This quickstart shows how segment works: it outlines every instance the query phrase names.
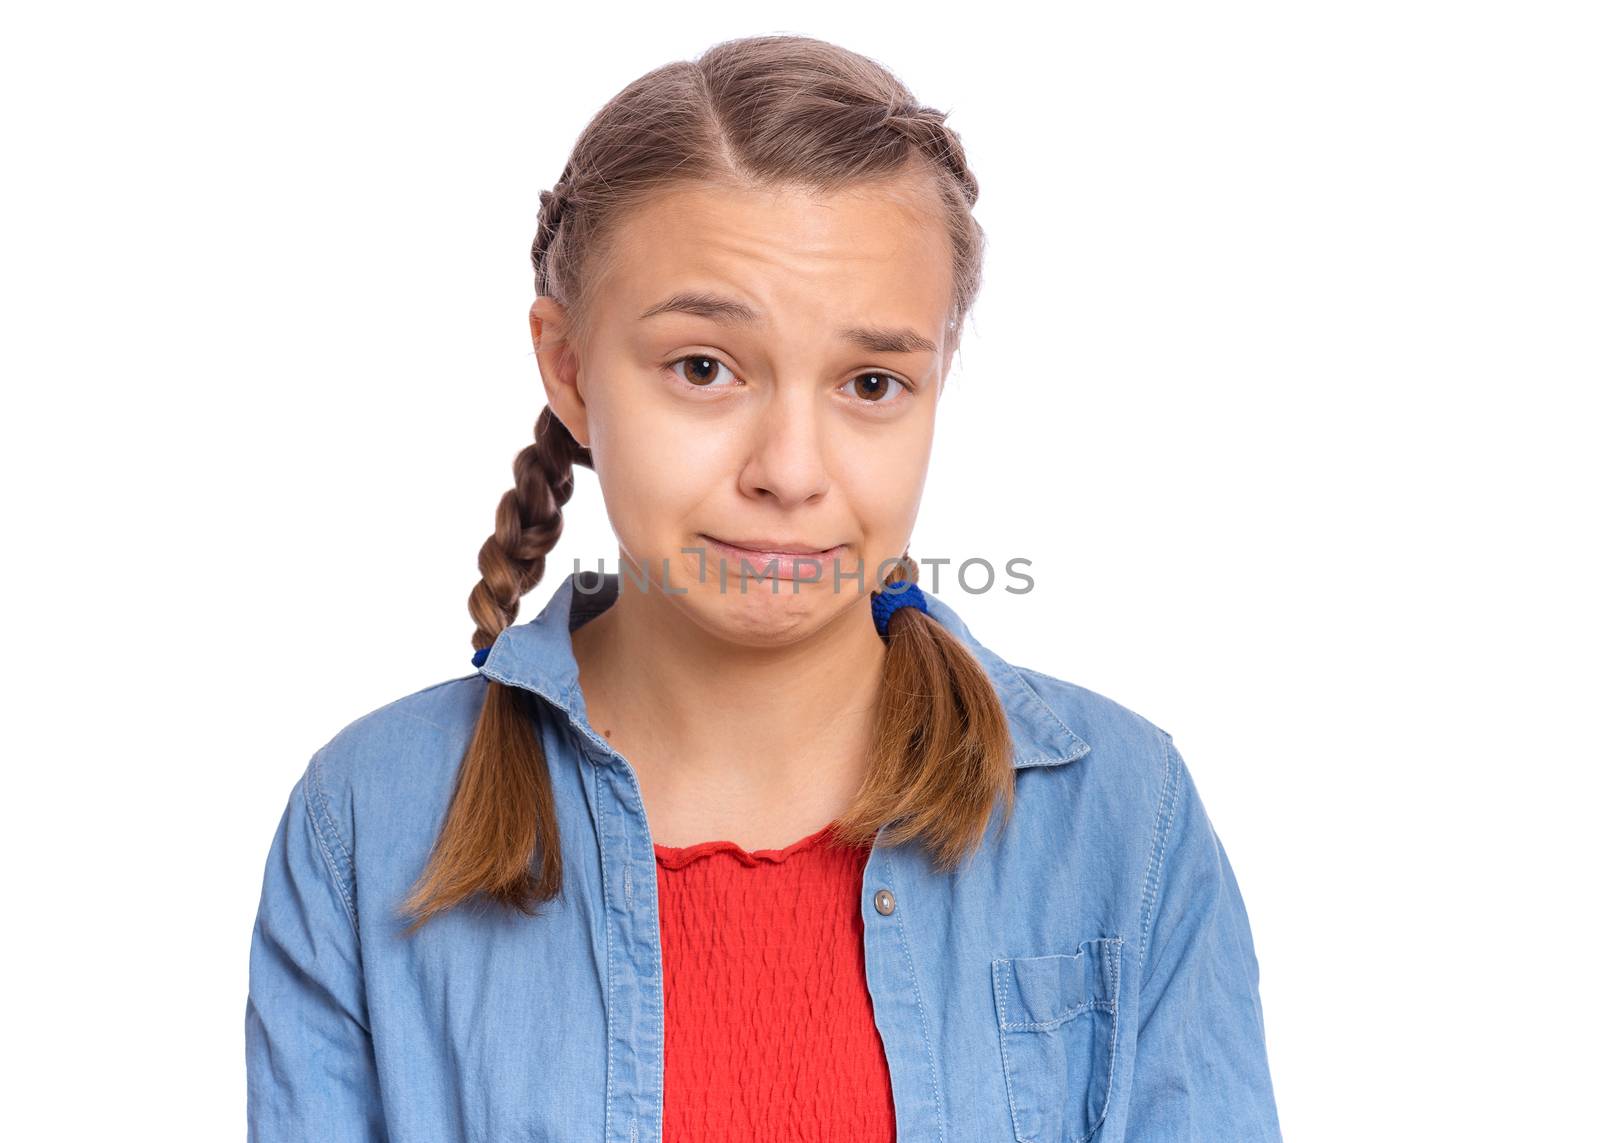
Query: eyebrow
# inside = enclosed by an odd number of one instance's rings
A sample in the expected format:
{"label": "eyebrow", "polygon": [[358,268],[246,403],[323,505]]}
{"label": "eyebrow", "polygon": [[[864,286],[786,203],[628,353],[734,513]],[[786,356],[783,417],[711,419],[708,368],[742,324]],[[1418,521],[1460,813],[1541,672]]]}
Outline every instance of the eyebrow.
{"label": "eyebrow", "polygon": [[[684,291],[673,295],[651,306],[640,314],[640,320],[661,314],[674,312],[691,314],[729,325],[751,325],[760,322],[761,316],[753,308],[739,301],[700,291]],[[840,336],[871,352],[893,353],[938,352],[938,346],[912,328],[850,327],[839,331]]]}

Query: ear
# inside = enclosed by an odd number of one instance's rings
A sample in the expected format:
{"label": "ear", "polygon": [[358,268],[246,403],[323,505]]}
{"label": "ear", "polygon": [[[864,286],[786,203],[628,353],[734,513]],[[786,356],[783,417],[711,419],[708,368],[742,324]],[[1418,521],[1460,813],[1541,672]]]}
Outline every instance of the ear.
{"label": "ear", "polygon": [[530,310],[530,329],[547,402],[556,416],[580,445],[588,447],[590,443],[586,404],[578,387],[580,361],[578,347],[570,340],[571,326],[565,307],[550,297],[538,297]]}

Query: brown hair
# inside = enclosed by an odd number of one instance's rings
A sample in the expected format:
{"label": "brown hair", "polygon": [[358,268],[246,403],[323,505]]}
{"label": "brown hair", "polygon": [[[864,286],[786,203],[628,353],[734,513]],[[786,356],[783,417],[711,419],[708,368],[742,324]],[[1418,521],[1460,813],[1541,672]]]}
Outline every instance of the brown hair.
{"label": "brown hair", "polygon": [[[972,212],[979,188],[944,113],[921,104],[878,62],[824,41],[794,34],[725,40],[695,59],[658,67],[625,87],[586,125],[555,188],[543,193],[532,257],[538,294],[558,299],[570,314],[570,339],[584,342],[595,284],[607,272],[607,240],[628,208],[665,187],[720,180],[748,186],[798,187],[827,192],[917,173],[932,178],[955,259],[949,333],[956,340],[979,288],[984,235]],[[901,607],[893,613],[867,777],[836,829],[840,844],[869,844],[883,826],[888,845],[919,839],[945,872],[980,845],[997,796],[1009,822],[1014,800],[1011,739],[1003,708],[984,670],[954,634],[916,607]],[[561,891],[562,867],[554,793],[538,732],[538,698],[528,691],[492,680],[459,772],[449,810],[426,868],[403,906],[418,927],[434,915],[478,894],[531,915]],[[515,485],[500,499],[493,534],[479,551],[480,581],[468,597],[476,649],[488,647],[517,617],[521,598],[543,578],[546,557],[563,531],[562,508],[573,492],[573,465],[594,468],[592,458],[547,406],[537,420],[534,441],[514,458]],[[906,559],[885,582],[915,578],[915,564]]]}

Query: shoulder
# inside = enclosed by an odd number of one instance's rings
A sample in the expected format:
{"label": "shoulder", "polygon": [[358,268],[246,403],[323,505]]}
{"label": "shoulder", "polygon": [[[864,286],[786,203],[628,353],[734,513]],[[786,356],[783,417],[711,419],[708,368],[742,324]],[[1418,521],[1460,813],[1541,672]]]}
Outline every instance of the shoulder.
{"label": "shoulder", "polygon": [[1190,779],[1170,733],[1147,716],[1095,690],[1036,669],[1011,664],[1021,679],[1060,725],[1057,737],[1062,742],[1079,739],[1089,747],[1070,762],[1037,769],[1038,810],[1107,860],[1136,869],[1148,869],[1157,861],[1173,822],[1174,810]]}
{"label": "shoulder", "polygon": [[480,674],[474,674],[435,683],[359,716],[342,728],[316,753],[325,772],[357,783],[405,770],[420,761],[426,765],[441,748],[460,744],[464,749],[484,700],[487,682]]}
{"label": "shoulder", "polygon": [[488,683],[477,673],[432,684],[363,714],[349,722],[313,754],[304,777],[306,797],[317,826],[353,848],[357,819],[381,811],[386,817],[412,806],[428,806],[448,799],[458,768],[472,736]]}
{"label": "shoulder", "polygon": [[1108,898],[1124,908],[1123,931],[1140,934],[1140,951],[1161,884],[1170,880],[1177,866],[1181,875],[1205,865],[1210,828],[1183,757],[1166,729],[1125,705],[1091,689],[1040,671],[1014,665],[1019,676],[1070,732],[1090,747],[1069,764],[1043,768],[1037,788],[1046,795],[1034,804],[1051,826],[1039,832],[1081,860],[1089,854]]}
{"label": "shoulder", "polygon": [[[1063,802],[1056,809],[1081,821],[1086,832],[1099,833],[1102,846],[1109,850],[1127,846],[1125,856],[1145,868],[1147,904],[1159,881],[1197,869],[1215,874],[1220,847],[1190,769],[1171,734],[1152,720],[1097,692],[1042,672],[1018,666],[1016,670],[1046,705],[1079,737],[1088,743],[1091,749],[1070,765],[1061,768]],[[1096,825],[1081,820],[1092,816]]]}

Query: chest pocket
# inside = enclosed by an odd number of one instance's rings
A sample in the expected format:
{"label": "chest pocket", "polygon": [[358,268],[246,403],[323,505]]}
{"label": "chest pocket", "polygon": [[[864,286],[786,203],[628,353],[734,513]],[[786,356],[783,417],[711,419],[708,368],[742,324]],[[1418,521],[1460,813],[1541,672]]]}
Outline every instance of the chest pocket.
{"label": "chest pocket", "polygon": [[1110,937],[1082,942],[1075,953],[995,958],[992,968],[1002,1061],[1016,1140],[1020,1143],[1084,1143],[1098,1130],[1109,1106],[1116,1046],[1122,946],[1122,938]]}

